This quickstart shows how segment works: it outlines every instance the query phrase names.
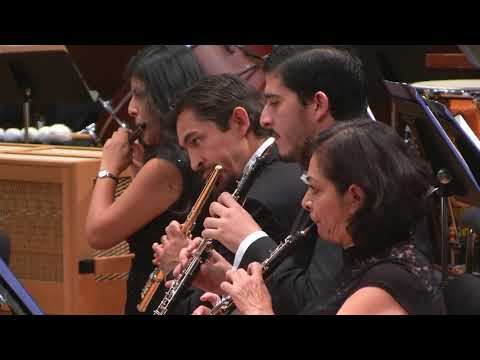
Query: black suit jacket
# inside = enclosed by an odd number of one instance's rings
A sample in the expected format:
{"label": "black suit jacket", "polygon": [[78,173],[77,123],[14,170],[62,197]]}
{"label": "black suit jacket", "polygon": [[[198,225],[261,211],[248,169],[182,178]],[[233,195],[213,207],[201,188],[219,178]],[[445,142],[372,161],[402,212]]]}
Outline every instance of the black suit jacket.
{"label": "black suit jacket", "polygon": [[[302,170],[298,164],[284,162],[279,159],[278,152],[274,145],[272,152],[267,158],[265,163],[255,175],[245,198],[244,208],[248,211],[265,232],[271,235],[276,243],[284,239],[289,233],[294,220],[301,207],[301,201],[306,191],[306,186],[300,180]],[[199,298],[204,291],[190,287],[179,302],[171,307],[168,314],[189,314],[201,304]],[[215,249],[230,262],[233,263],[234,255],[219,243],[215,243]],[[163,295],[166,289],[162,287],[158,292]]]}

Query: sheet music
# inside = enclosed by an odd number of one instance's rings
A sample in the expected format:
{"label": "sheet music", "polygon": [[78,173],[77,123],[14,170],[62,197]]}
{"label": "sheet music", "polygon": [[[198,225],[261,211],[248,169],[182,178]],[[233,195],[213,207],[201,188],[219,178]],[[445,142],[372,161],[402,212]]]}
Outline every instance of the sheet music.
{"label": "sheet music", "polygon": [[460,127],[465,133],[469,138],[475,146],[477,150],[480,154],[480,141],[476,135],[468,124],[460,113],[454,117],[457,121]]}

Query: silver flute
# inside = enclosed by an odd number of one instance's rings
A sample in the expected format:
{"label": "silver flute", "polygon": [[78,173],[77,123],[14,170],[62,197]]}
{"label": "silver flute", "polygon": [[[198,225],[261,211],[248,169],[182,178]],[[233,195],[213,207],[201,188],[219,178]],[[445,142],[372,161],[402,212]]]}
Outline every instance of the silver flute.
{"label": "silver flute", "polygon": [[[198,270],[200,265],[209,257],[212,246],[213,239],[202,239],[199,246],[185,267],[175,280],[154,312],[154,315],[166,315],[170,307],[178,298],[187,285],[188,286]],[[241,202],[244,198],[257,171],[264,162],[275,141],[273,136],[264,142],[251,158],[245,167],[241,178],[238,183],[236,188],[232,195],[237,201]]]}

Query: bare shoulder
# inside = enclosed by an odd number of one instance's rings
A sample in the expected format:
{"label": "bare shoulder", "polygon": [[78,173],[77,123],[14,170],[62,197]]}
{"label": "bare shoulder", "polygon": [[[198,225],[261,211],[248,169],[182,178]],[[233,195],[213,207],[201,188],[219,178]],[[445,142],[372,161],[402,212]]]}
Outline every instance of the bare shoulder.
{"label": "bare shoulder", "polygon": [[348,298],[337,313],[339,315],[409,315],[396,300],[385,290],[378,287],[370,286],[368,287],[364,287],[358,290]]}

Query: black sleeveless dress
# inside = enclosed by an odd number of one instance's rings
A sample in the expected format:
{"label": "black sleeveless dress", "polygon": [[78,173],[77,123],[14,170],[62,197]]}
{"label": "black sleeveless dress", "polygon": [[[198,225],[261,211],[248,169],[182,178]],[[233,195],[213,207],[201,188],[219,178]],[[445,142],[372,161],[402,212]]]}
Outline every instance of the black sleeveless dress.
{"label": "black sleeveless dress", "polygon": [[[156,158],[166,160],[172,163],[180,170],[183,181],[183,185],[182,192],[179,199],[161,215],[146,225],[129,237],[128,242],[131,252],[135,254],[132,264],[127,282],[127,293],[125,311],[126,315],[142,314],[135,309],[140,300],[140,294],[148,279],[148,277],[155,267],[152,263],[153,257],[153,253],[152,246],[154,242],[159,242],[161,238],[165,233],[165,229],[172,220],[182,223],[188,214],[201,189],[201,179],[192,172],[188,158],[185,152],[176,145],[150,147],[146,149],[145,163],[150,160]],[[154,305],[160,301],[155,295],[145,313],[151,315],[154,309]]]}
{"label": "black sleeveless dress", "polygon": [[319,315],[335,315],[349,297],[358,290],[365,287],[379,287],[391,295],[409,315],[440,315],[446,312],[440,278],[436,276],[429,261],[412,241],[399,244],[375,256],[361,256],[355,247],[344,250],[344,267],[336,282],[337,287],[331,291],[330,296],[327,300],[312,303],[303,310],[300,314]]}

